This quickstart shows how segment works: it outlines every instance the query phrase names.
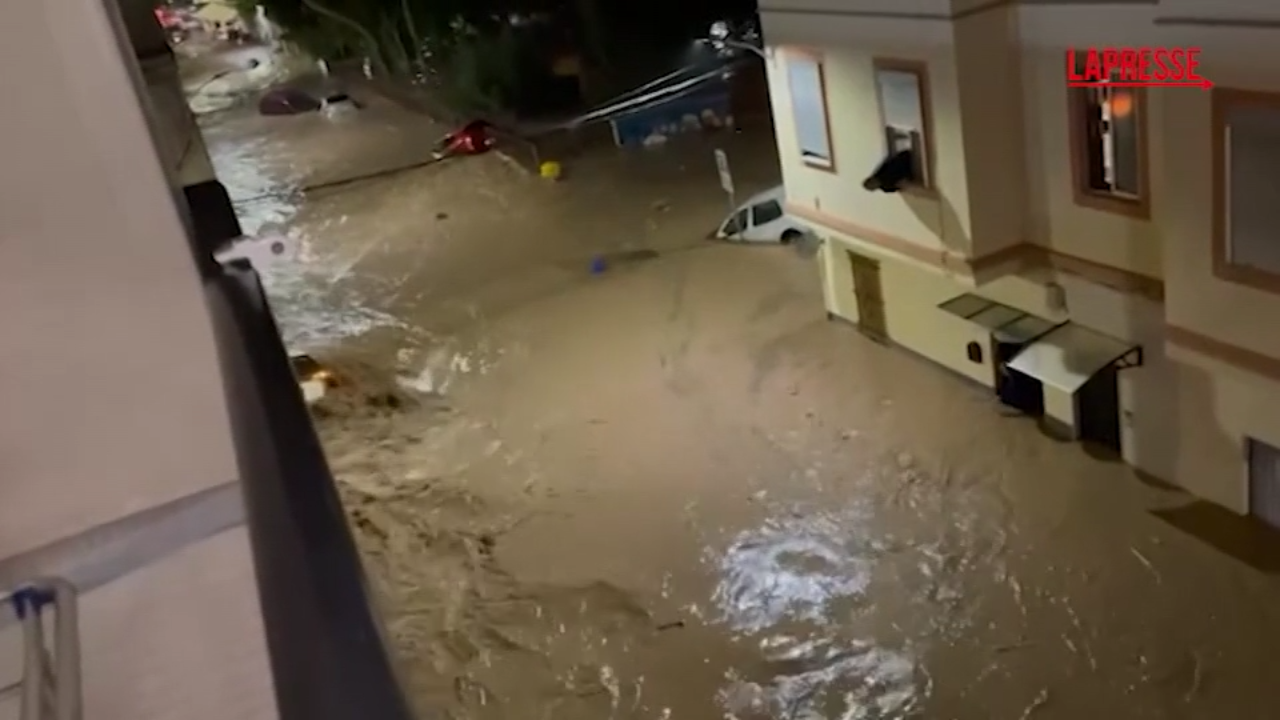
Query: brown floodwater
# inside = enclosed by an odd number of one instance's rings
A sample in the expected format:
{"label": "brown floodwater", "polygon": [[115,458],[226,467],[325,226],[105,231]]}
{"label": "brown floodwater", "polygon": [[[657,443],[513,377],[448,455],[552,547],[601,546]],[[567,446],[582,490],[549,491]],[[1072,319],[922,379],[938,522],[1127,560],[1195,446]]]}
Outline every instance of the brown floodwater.
{"label": "brown floodwater", "polygon": [[[987,391],[825,318],[814,266],[783,249],[718,246],[700,239],[725,211],[707,144],[687,143],[641,155],[597,154],[571,166],[569,180],[549,186],[493,156],[304,193],[295,190],[419,160],[442,130],[393,106],[375,102],[353,118],[263,118],[233,110],[203,118],[211,153],[251,232],[288,234],[299,244],[299,259],[268,273],[269,292],[288,343],[331,360],[348,382],[319,409],[317,423],[384,608],[407,688],[422,712],[462,718],[826,720],[1164,718],[1271,718],[1271,683],[1280,673],[1269,639],[1280,636],[1280,583],[1258,560],[1270,547],[1243,559],[1186,531],[1179,518],[1214,514],[1185,495],[1042,435],[1032,422],[1002,412]],[[770,183],[768,136],[727,138],[744,187]],[[602,276],[587,272],[596,253],[619,260]]]}

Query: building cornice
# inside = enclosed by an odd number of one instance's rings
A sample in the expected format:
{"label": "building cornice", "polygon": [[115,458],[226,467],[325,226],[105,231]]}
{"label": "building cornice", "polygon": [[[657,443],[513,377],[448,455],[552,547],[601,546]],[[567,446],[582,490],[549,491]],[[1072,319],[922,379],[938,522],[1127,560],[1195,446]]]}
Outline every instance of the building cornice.
{"label": "building cornice", "polygon": [[951,250],[928,247],[897,236],[867,227],[824,211],[814,209],[797,203],[786,202],[787,212],[805,222],[868,245],[889,256],[927,266],[941,274],[950,275],[965,284],[979,285],[1005,275],[1032,272],[1046,269],[1079,277],[1093,283],[1125,293],[1138,295],[1159,303],[1164,302],[1164,284],[1162,280],[1126,269],[1108,265],[1028,242],[1021,243],[977,257],[969,257]]}

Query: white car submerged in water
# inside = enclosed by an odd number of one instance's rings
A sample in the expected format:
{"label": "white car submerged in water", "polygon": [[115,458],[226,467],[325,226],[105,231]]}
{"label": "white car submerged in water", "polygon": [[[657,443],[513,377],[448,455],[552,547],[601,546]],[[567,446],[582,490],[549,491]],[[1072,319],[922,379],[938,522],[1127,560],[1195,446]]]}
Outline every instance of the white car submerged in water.
{"label": "white car submerged in water", "polygon": [[784,187],[780,185],[752,196],[737,207],[733,213],[722,221],[715,233],[714,238],[733,242],[789,244],[810,232],[804,225],[786,213],[784,208],[785,192]]}
{"label": "white car submerged in water", "polygon": [[323,99],[320,113],[330,120],[337,120],[354,116],[362,107],[360,103],[344,92],[335,92]]}

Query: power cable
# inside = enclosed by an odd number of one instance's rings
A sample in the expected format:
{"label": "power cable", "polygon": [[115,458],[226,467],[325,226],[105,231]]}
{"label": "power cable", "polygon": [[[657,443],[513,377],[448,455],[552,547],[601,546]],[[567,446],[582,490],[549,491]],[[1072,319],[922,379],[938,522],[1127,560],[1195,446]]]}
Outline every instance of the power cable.
{"label": "power cable", "polygon": [[392,176],[430,166],[448,159],[448,157],[434,158],[345,178],[307,185],[285,190],[263,193],[249,197],[232,199],[232,204],[235,205],[287,198],[336,188],[358,183]]}
{"label": "power cable", "polygon": [[630,116],[641,112],[700,92],[703,85],[728,71],[724,68],[719,68],[662,91],[637,98],[606,116],[599,119],[604,120],[613,120]]}
{"label": "power cable", "polygon": [[596,106],[598,108],[620,103],[675,79],[696,69],[697,64],[690,63],[656,79],[634,88]]}
{"label": "power cable", "polygon": [[[543,129],[537,135],[543,135],[562,130],[574,129],[627,116],[695,93],[704,84],[733,71],[742,61],[725,63],[691,78],[663,87],[662,85],[698,69],[699,63],[688,64],[616,97],[606,103],[573,118]],[[433,165],[447,158],[431,158],[425,160],[360,175],[232,200],[233,206],[302,195],[392,176]],[[528,141],[534,138],[524,137]]]}
{"label": "power cable", "polygon": [[686,96],[693,89],[733,71],[744,60],[737,60],[719,65],[694,77],[661,87],[665,83],[696,70],[699,64],[690,64],[619,96],[582,114],[540,130],[539,135],[565,130],[580,128],[596,122],[605,122],[634,111],[655,106],[662,101]]}
{"label": "power cable", "polygon": [[592,110],[568,122],[569,127],[580,127],[591,122],[604,122],[645,107],[651,107],[662,101],[672,99],[671,97],[702,85],[713,79],[721,77],[726,71],[723,67],[711,71],[670,86],[609,106]]}

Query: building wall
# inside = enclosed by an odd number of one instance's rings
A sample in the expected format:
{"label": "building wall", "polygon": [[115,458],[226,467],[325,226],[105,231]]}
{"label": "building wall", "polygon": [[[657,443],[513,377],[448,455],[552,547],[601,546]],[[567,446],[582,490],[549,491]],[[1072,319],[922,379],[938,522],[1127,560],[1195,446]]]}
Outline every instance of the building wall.
{"label": "building wall", "polygon": [[[839,10],[791,12],[774,1],[762,13],[764,28],[774,54],[768,66],[784,176],[791,200],[816,218],[843,221],[845,232],[922,257],[917,248],[946,254],[940,264],[960,268],[965,260],[993,256],[1024,243],[1037,243],[1067,255],[1156,278],[1161,274],[1160,238],[1154,224],[1078,206],[1072,196],[1062,55],[1068,46],[1131,41],[1135,31],[1151,35],[1154,5],[1040,5],[955,3],[946,17],[935,3],[900,7],[887,18],[873,2]],[[872,60],[877,57],[927,62],[938,198],[865,192],[859,184],[883,157]],[[815,50],[824,63],[837,174],[806,167],[797,158],[785,68],[787,54]],[[1149,106],[1149,128],[1158,128],[1160,107]],[[1153,179],[1162,171],[1157,161],[1149,167]]]}
{"label": "building wall", "polygon": [[1195,19],[1280,19],[1280,7],[1270,0],[1160,0],[1159,7],[1161,17],[1168,18]]}
{"label": "building wall", "polygon": [[[8,100],[0,124],[7,154],[0,175],[0,309],[6,340],[0,356],[0,441],[5,469],[0,491],[0,547],[5,558],[79,536],[96,526],[227,483],[238,477],[217,357],[201,287],[174,198],[174,184],[161,161],[140,100],[141,79],[114,9],[94,0],[0,4],[0,32],[9,58],[22,58],[22,70],[0,73],[0,93]],[[170,718],[275,717],[250,552],[242,529],[225,534],[143,572],[123,577],[83,595],[81,635],[88,718]]]}
{"label": "building wall", "polygon": [[[1160,93],[1166,120],[1160,148],[1166,178],[1156,220],[1164,230],[1167,318],[1171,328],[1171,353],[1183,364],[1184,415],[1205,418],[1182,435],[1180,483],[1237,510],[1247,510],[1243,448],[1247,436],[1273,444],[1280,442],[1280,414],[1270,410],[1280,406],[1280,343],[1275,317],[1280,317],[1280,296],[1214,276],[1212,247],[1214,199],[1211,166],[1214,138],[1211,127],[1212,93],[1178,90]],[[1220,8],[1179,3],[1170,9],[1189,22],[1162,26],[1163,42],[1186,42],[1193,36],[1201,50],[1201,71],[1216,87],[1280,92],[1280,72],[1275,71],[1280,29],[1207,26],[1197,21],[1215,15],[1234,14],[1235,18],[1280,18],[1280,8],[1272,4],[1251,8],[1242,3]]]}
{"label": "building wall", "polygon": [[[1154,476],[1167,479],[1177,478],[1174,451],[1178,443],[1179,397],[1173,390],[1175,369],[1165,354],[1163,306],[1135,294],[1118,291],[1070,274],[1057,273],[1036,277],[1009,275],[977,289],[979,295],[1055,322],[1070,320],[1145,348],[1143,366],[1120,371],[1118,380],[1121,412],[1122,452],[1125,461]],[[823,247],[821,273],[830,313],[857,324],[859,317],[848,254],[852,251],[880,261],[887,330],[892,341],[974,382],[993,388],[995,371],[990,354],[989,331],[937,308],[942,303],[972,289],[930,267],[897,258],[848,236],[830,232]],[[1045,388],[1046,414],[1072,429],[1075,421],[1072,396],[1050,387]],[[1064,287],[1067,312],[1051,310],[1044,284],[1051,280]],[[1230,494],[1212,486],[1212,476],[1187,482],[1216,500]],[[975,341],[983,347],[983,362],[975,363],[967,358],[966,345]]]}
{"label": "building wall", "polygon": [[[1177,385],[1178,406],[1171,419],[1178,427],[1178,441],[1171,449],[1175,474],[1165,477],[1198,495],[1241,513],[1248,513],[1248,501],[1245,444],[1246,437],[1254,437],[1269,443],[1280,440],[1274,409],[1280,398],[1280,385],[1228,363],[1198,353],[1175,343],[1168,347]],[[1171,331],[1170,341],[1176,337]]]}
{"label": "building wall", "polygon": [[[1168,279],[1168,316],[1171,324],[1270,356],[1280,357],[1280,333],[1274,332],[1275,317],[1280,310],[1280,296],[1214,277],[1210,239],[1213,235],[1214,190],[1212,186],[1211,157],[1215,140],[1211,128],[1211,92],[1165,91],[1160,96],[1169,120],[1160,149],[1170,181],[1162,188],[1167,199],[1159,208],[1159,222],[1165,230],[1168,249],[1165,267]],[[1203,73],[1220,87],[1280,92],[1280,71],[1253,64],[1266,62],[1275,69],[1276,45],[1280,40],[1280,30],[1236,30],[1230,31],[1231,49],[1221,46],[1225,39],[1205,43]],[[1224,31],[1204,28],[1204,34],[1221,36]]]}
{"label": "building wall", "polygon": [[969,254],[973,257],[984,257],[1007,250],[1028,240],[1029,202],[1025,172],[1027,153],[1023,116],[1022,56],[1019,41],[1017,6],[1012,4],[962,17],[954,22],[957,87],[955,107],[938,100],[939,112],[955,116],[962,131],[963,156],[955,159],[964,166],[966,193],[954,195],[965,200],[968,209],[960,213],[970,218]]}
{"label": "building wall", "polygon": [[[1280,77],[1273,71],[1278,30],[1246,27],[1250,20],[1280,18],[1280,6],[1242,1],[1162,0],[1158,3],[1105,7],[1063,4],[1022,6],[1019,17],[1024,45],[1024,89],[1030,96],[1027,103],[1028,181],[1032,191],[1031,241],[1107,266],[1164,280],[1165,320],[1171,329],[1147,336],[1145,369],[1121,373],[1130,380],[1126,403],[1139,411],[1125,423],[1134,427],[1140,467],[1236,511],[1247,512],[1243,449],[1245,436],[1280,442],[1280,417],[1256,410],[1260,406],[1280,407],[1280,385],[1266,378],[1268,369],[1280,376],[1280,337],[1269,329],[1280,305],[1278,296],[1217,279],[1212,271],[1211,93],[1185,89],[1148,90],[1146,102],[1151,219],[1138,220],[1082,207],[1072,201],[1068,157],[1062,50],[1069,46],[1124,45],[1200,47],[1200,72],[1220,86],[1280,91]],[[1137,372],[1159,382],[1133,382]],[[1254,370],[1241,370],[1242,361]]]}
{"label": "building wall", "polygon": [[[829,216],[858,227],[858,234],[890,237],[936,255],[949,250],[968,255],[969,222],[962,133],[955,112],[933,112],[937,198],[868,192],[861,185],[886,156],[878,104],[867,100],[877,96],[872,64],[875,52],[826,46],[819,53],[823,68],[835,171],[810,167],[800,158],[786,72],[787,57],[806,56],[810,49],[792,46],[778,49],[769,65],[770,86],[774,96],[775,125],[788,200],[817,214]],[[957,101],[954,63],[948,50],[917,48],[880,57],[926,61],[936,108],[954,107]]]}
{"label": "building wall", "polygon": [[[1021,50],[1025,101],[1023,108],[1027,142],[1026,169],[1030,217],[1027,240],[1068,255],[1153,278],[1162,278],[1162,238],[1156,222],[1077,205],[1073,196],[1068,119],[1068,90],[1064,79],[1066,49],[1072,47],[1133,44],[1151,31],[1154,4],[1100,8],[1096,5],[1023,5],[1019,10],[1019,31],[1023,42]],[[1159,151],[1165,115],[1163,92],[1147,92],[1148,177],[1152,182],[1152,208],[1166,202],[1162,180],[1166,175],[1163,157]]]}
{"label": "building wall", "polygon": [[[833,178],[797,164],[783,76],[770,65],[785,182],[796,211],[833,239],[822,255],[824,292],[832,313],[857,320],[845,249],[881,258],[887,321],[894,340],[976,381],[989,382],[990,368],[969,364],[961,349],[974,331],[933,306],[981,280],[980,294],[1038,314],[1041,283],[1052,278],[1066,288],[1071,319],[1115,336],[1143,342],[1145,367],[1121,372],[1125,457],[1141,468],[1241,513],[1248,510],[1243,450],[1247,436],[1280,445],[1280,351],[1274,318],[1280,315],[1280,295],[1215,277],[1212,251],[1213,219],[1211,93],[1187,89],[1149,90],[1146,105],[1150,217],[1134,218],[1081,206],[1073,200],[1063,52],[1068,46],[1200,47],[1200,72],[1220,87],[1280,93],[1280,6],[1272,0],[1192,0],[990,3],[983,0],[765,0],[761,7],[766,39],[773,45],[817,48],[826,56],[834,142],[844,178]],[[869,195],[857,187],[875,154],[863,138],[877,117],[868,59],[876,54],[929,61],[939,181],[955,221],[937,221],[946,205],[913,213],[906,198]],[[1023,242],[1049,249],[1047,269],[1011,276],[1022,263],[1005,264],[995,275],[955,272],[956,258],[911,251],[921,247],[975,256],[1016,243],[1019,231]],[[1053,415],[1069,414],[1067,400],[1049,393],[1046,404]],[[1115,289],[1139,289],[1160,302]]]}
{"label": "building wall", "polygon": [[[1176,447],[1184,425],[1194,426],[1194,414],[1179,412],[1185,398],[1171,389],[1188,373],[1165,355],[1164,307],[1158,299],[1163,265],[1161,226],[1156,217],[1137,219],[1077,205],[1073,196],[1064,65],[1067,46],[1130,43],[1153,34],[1153,4],[1010,5],[993,9],[955,3],[944,23],[927,6],[904,8],[893,21],[863,13],[883,11],[861,2],[858,7],[804,14],[764,10],[766,40],[784,39],[768,65],[783,173],[792,208],[830,240],[821,256],[823,290],[832,314],[858,322],[848,250],[880,260],[887,330],[893,341],[987,387],[994,384],[987,331],[938,309],[939,304],[974,287],[973,278],[955,270],[947,251],[970,259],[1028,243],[1048,248],[1055,257],[1081,261],[1065,272],[1056,264],[1002,275],[977,287],[978,294],[1052,320],[1069,320],[1144,346],[1144,365],[1119,373],[1123,455],[1130,463],[1158,477],[1177,480],[1229,506],[1239,478],[1217,484],[1203,467],[1239,455],[1205,440],[1194,463],[1181,463]],[[875,56],[927,62],[940,202],[930,206],[913,196],[866,193],[859,184],[882,155],[872,61]],[[823,60],[836,173],[804,166],[797,151],[784,63],[789,52],[814,52]],[[1166,110],[1154,96],[1146,105],[1152,204],[1162,203],[1160,180],[1169,174],[1159,153]],[[1075,423],[1072,396],[1046,388],[1046,413],[1068,425]],[[1046,283],[1053,281],[1065,288],[1068,311],[1056,314],[1047,307]],[[1144,278],[1155,299],[1125,290],[1130,286],[1109,281],[1115,276]],[[978,342],[985,350],[982,364],[968,360],[967,343]],[[923,247],[939,254],[911,252]]]}
{"label": "building wall", "polygon": [[992,370],[985,357],[982,366],[967,361],[965,346],[973,340],[986,344],[985,334],[976,326],[937,309],[937,305],[966,291],[963,286],[931,269],[900,259],[877,248],[836,233],[829,233],[823,248],[824,281],[830,289],[829,296],[835,301],[827,308],[834,314],[855,323],[859,321],[857,302],[853,292],[853,279],[848,253],[853,252],[879,261],[887,329],[892,341],[979,383],[993,384]]}
{"label": "building wall", "polygon": [[[1074,201],[1067,88],[1064,77],[1066,50],[1070,47],[1147,44],[1154,31],[1155,4],[1023,4],[1018,10],[1027,170],[1025,176],[1029,206],[1028,241],[1057,253],[1108,268],[1156,279],[1163,277],[1164,238],[1155,212],[1166,206],[1165,180],[1169,175],[1161,150],[1167,113],[1162,92],[1149,92],[1146,97],[1147,169],[1152,206],[1151,217],[1143,219],[1083,206]],[[1119,373],[1124,459],[1144,471],[1164,479],[1192,484],[1175,460],[1180,435],[1179,396],[1174,390],[1180,373],[1164,353],[1164,306],[1140,295],[1118,291],[1072,274],[1059,273],[1055,280],[1066,288],[1069,312],[1074,320],[1106,334],[1143,344],[1144,365]],[[1047,392],[1048,404],[1066,412],[1069,399]],[[1203,494],[1224,495],[1196,480]]]}
{"label": "building wall", "polygon": [[1143,347],[1142,366],[1121,370],[1118,375],[1121,416],[1122,454],[1126,462],[1156,477],[1171,481],[1177,476],[1173,450],[1181,443],[1176,421],[1179,404],[1174,367],[1165,353],[1164,305],[1138,294],[1118,291],[1069,273],[1056,273],[1053,279],[1065,289],[1068,316],[1074,321],[1105,334],[1132,342]]}

